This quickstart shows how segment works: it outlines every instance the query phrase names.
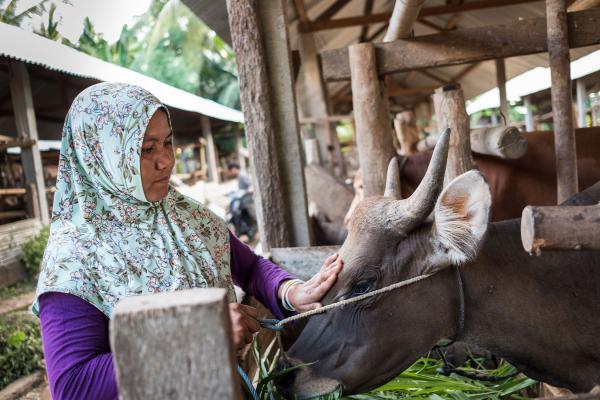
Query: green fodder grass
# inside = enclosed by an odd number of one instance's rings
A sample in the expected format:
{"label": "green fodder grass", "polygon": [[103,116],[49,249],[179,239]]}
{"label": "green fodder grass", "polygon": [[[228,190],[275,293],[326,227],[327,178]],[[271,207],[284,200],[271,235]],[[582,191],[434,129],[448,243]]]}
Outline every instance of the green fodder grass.
{"label": "green fodder grass", "polygon": [[43,368],[43,355],[39,323],[36,317],[26,312],[16,312],[0,315],[0,390],[12,382],[37,370]]}
{"label": "green fodder grass", "polygon": [[[443,364],[440,360],[429,358],[421,358],[410,367],[388,383],[368,393],[343,397],[340,390],[315,398],[313,400],[398,400],[402,399],[417,400],[484,400],[525,399],[520,393],[537,382],[521,375],[511,377],[494,382],[470,379],[453,373],[448,376],[440,373]],[[271,362],[260,355],[259,350],[254,345],[254,355],[259,366],[259,383],[257,387],[261,400],[286,400],[278,393],[273,380],[290,371],[274,372],[279,352]],[[515,372],[515,368],[503,360],[498,368],[491,370],[487,369],[475,362],[473,367],[460,368],[467,372],[490,376],[506,376]]]}

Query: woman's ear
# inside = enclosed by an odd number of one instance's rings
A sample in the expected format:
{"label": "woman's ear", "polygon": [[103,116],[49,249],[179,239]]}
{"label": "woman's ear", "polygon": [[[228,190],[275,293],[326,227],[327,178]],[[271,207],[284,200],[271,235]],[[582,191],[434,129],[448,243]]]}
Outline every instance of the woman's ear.
{"label": "woman's ear", "polygon": [[434,239],[445,249],[450,262],[456,266],[475,258],[488,226],[491,203],[491,193],[488,185],[479,171],[471,170],[454,179],[442,192],[437,201],[434,211]]}

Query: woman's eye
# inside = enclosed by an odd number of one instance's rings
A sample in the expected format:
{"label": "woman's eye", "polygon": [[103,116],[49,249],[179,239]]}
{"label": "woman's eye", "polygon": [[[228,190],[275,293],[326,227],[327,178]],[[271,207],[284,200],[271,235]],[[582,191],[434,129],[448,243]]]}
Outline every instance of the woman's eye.
{"label": "woman's eye", "polygon": [[142,153],[147,154],[151,153],[153,151],[153,147],[148,147],[150,148],[142,148]]}
{"label": "woman's eye", "polygon": [[352,289],[351,297],[352,296],[358,296],[364,294],[368,292],[372,289],[374,282],[372,281],[364,281],[366,282],[361,282],[355,285]]}
{"label": "woman's eye", "polygon": [[173,144],[173,140],[171,139],[165,142],[165,146],[172,146]]}

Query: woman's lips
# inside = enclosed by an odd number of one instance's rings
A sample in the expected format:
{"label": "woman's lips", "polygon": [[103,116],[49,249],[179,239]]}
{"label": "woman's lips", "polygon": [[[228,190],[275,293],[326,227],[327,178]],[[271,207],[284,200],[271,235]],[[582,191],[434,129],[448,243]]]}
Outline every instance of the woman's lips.
{"label": "woman's lips", "polygon": [[165,183],[169,181],[170,177],[171,176],[166,176],[168,177],[161,178],[155,181],[155,183]]}

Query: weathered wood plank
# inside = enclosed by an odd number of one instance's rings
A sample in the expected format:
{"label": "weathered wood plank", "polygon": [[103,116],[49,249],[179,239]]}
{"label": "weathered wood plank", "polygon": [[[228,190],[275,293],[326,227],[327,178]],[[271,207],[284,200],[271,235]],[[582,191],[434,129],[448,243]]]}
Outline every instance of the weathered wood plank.
{"label": "weathered wood plank", "polygon": [[317,246],[313,247],[274,248],[271,249],[271,259],[282,268],[303,280],[307,280],[317,273],[323,264],[326,258],[338,251],[341,246]]}
{"label": "weathered wood plank", "polygon": [[110,339],[114,357],[120,398],[124,400],[139,399],[191,399],[195,398],[218,399],[241,399],[240,384],[236,371],[226,290],[217,288],[187,290],[126,298],[117,304],[110,325]]}
{"label": "weathered wood plank", "polygon": [[527,206],[523,211],[521,222],[521,237],[524,249],[529,252],[538,255],[544,250],[600,250],[600,204],[591,206],[555,206],[541,207]]}
{"label": "weathered wood plank", "polygon": [[[501,58],[546,52],[547,48],[546,18],[534,18],[515,21],[507,24],[463,29],[386,43],[376,43],[378,74],[382,75],[396,72],[470,63]],[[569,13],[567,17],[569,28],[569,47],[576,48],[600,43],[600,9],[589,10]],[[350,67],[347,48],[324,51],[321,56],[325,81],[350,80]]]}

